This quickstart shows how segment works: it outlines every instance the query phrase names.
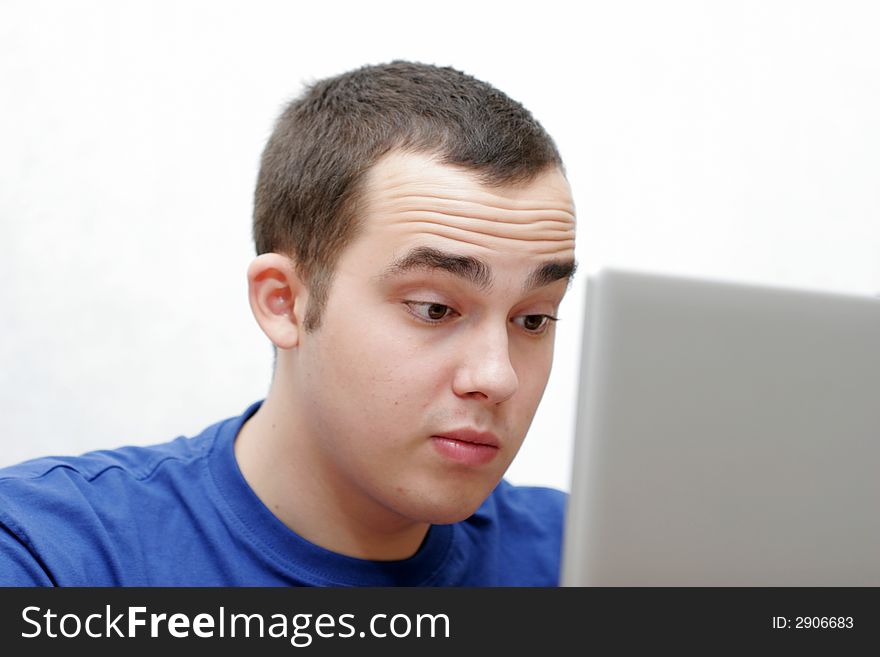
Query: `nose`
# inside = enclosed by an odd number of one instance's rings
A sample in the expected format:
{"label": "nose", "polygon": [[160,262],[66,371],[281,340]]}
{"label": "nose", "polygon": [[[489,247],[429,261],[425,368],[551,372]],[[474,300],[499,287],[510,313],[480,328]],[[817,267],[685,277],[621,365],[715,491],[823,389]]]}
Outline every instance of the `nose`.
{"label": "nose", "polygon": [[491,330],[482,327],[469,336],[467,345],[461,352],[461,359],[456,370],[453,382],[453,388],[455,395],[480,399],[493,404],[498,404],[512,397],[518,388],[518,378],[511,361],[509,350],[507,328],[505,327]]}

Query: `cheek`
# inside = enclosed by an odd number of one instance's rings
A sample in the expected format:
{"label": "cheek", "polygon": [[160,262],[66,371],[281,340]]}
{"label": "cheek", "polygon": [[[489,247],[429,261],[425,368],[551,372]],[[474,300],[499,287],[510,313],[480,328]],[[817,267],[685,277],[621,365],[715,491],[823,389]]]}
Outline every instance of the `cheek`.
{"label": "cheek", "polygon": [[443,385],[444,372],[442,363],[445,359],[438,352],[437,345],[426,345],[405,323],[386,317],[371,321],[356,321],[348,320],[334,322],[333,329],[325,334],[318,352],[333,355],[321,363],[326,383],[337,391],[343,406],[356,406],[368,417],[379,422],[398,420],[393,412],[406,409],[423,410],[430,405]]}
{"label": "cheek", "polygon": [[518,394],[520,398],[520,406],[523,413],[533,414],[541,399],[549,378],[553,356],[553,347],[552,342],[544,349],[527,349],[514,356],[515,360],[514,368],[517,373],[519,384]]}

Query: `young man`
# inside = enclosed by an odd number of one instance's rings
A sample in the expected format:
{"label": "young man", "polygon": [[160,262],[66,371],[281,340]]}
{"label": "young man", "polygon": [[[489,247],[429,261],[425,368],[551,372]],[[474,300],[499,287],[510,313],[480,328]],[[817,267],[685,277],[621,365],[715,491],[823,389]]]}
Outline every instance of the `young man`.
{"label": "young man", "polygon": [[555,314],[574,271],[574,213],[571,195],[554,142],[524,108],[487,84],[452,69],[396,61],[388,65],[366,67],[314,84],[282,114],[264,152],[255,197],[254,234],[258,255],[248,269],[250,304],[258,324],[276,348],[276,368],[267,399],[195,436],[152,447],[131,447],[61,459],[39,459],[0,471],[0,585],[557,585],[565,497],[556,490],[514,487],[501,479],[522,443],[546,385],[552,363]]}

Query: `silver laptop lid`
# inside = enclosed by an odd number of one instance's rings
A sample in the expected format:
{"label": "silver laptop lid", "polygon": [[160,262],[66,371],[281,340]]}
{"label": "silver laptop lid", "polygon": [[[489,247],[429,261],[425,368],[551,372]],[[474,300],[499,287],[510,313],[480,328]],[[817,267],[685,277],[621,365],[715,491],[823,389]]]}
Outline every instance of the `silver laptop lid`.
{"label": "silver laptop lid", "polygon": [[606,270],[589,283],[572,482],[564,549],[563,584],[585,586],[719,585],[724,586],[880,586],[880,299],[768,288]]}

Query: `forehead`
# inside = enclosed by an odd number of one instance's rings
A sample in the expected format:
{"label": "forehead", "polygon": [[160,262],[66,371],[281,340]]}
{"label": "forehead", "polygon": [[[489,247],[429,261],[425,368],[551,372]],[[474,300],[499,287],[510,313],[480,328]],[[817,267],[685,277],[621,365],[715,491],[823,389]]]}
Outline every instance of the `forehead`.
{"label": "forehead", "polygon": [[543,260],[574,259],[575,217],[570,188],[560,170],[554,168],[526,183],[495,187],[482,185],[473,173],[462,168],[445,165],[430,155],[396,152],[380,160],[367,174],[361,208],[361,246],[381,258],[397,257],[411,249],[426,247],[493,260],[514,262],[525,260],[530,265]]}

